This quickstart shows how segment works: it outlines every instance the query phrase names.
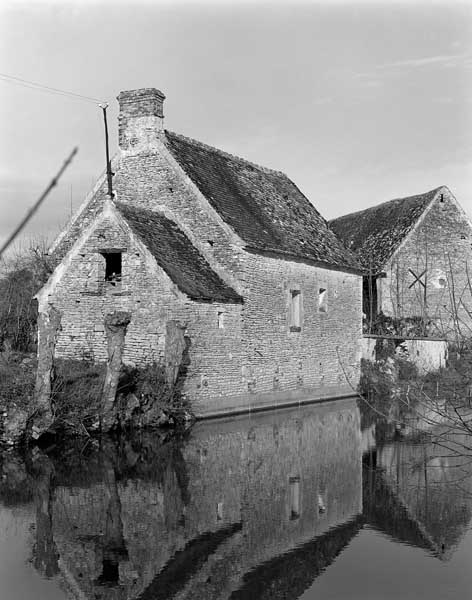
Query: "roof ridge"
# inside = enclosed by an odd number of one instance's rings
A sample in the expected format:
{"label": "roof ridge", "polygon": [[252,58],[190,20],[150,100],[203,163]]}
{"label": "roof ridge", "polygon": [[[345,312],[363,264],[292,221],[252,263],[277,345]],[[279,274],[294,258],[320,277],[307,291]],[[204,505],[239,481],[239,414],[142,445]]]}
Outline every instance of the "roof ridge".
{"label": "roof ridge", "polygon": [[435,194],[441,189],[446,187],[444,184],[438,187],[428,191],[410,196],[407,196],[399,198],[394,198],[372,206],[350,213],[345,214],[335,218],[328,221],[328,224],[338,221],[345,218],[351,217],[375,210],[384,207],[389,204],[396,202],[408,200],[416,198],[430,194]]}
{"label": "roof ridge", "polygon": [[209,150],[216,152],[221,155],[229,158],[234,159],[247,164],[256,168],[264,172],[271,173],[284,176],[288,179],[290,178],[283,172],[279,170],[269,168],[234,154],[232,154],[226,151],[201,141],[170,130],[165,130],[166,135],[168,133],[179,137],[186,141],[203,148]]}

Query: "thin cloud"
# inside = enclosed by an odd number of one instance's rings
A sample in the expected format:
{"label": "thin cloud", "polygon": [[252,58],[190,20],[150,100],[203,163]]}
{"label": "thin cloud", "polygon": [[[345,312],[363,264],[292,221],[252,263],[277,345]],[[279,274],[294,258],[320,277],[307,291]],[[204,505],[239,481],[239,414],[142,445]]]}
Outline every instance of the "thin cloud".
{"label": "thin cloud", "polygon": [[392,62],[377,66],[376,68],[380,70],[395,68],[420,68],[426,66],[432,65],[446,67],[451,67],[460,66],[466,64],[470,64],[472,58],[470,54],[450,54],[448,55],[440,55],[418,58],[411,58]]}
{"label": "thin cloud", "polygon": [[351,74],[353,78],[361,81],[364,87],[379,87],[383,81],[385,76],[390,72],[406,70],[412,70],[430,67],[443,68],[453,68],[457,67],[468,68],[472,67],[472,53],[462,53],[460,54],[446,54],[417,58],[411,58],[395,61],[373,66],[372,71],[368,72],[355,72]]}

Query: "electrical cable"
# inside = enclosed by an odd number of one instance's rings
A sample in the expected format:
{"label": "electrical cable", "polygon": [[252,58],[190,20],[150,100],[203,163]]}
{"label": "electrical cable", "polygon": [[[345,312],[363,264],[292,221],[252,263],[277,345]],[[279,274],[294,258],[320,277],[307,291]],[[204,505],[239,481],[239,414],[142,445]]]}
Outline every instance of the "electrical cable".
{"label": "electrical cable", "polygon": [[72,92],[44,85],[27,80],[2,73],[0,73],[0,81],[10,83],[37,90],[59,95],[70,97],[97,104],[103,103],[103,101],[95,98]]}

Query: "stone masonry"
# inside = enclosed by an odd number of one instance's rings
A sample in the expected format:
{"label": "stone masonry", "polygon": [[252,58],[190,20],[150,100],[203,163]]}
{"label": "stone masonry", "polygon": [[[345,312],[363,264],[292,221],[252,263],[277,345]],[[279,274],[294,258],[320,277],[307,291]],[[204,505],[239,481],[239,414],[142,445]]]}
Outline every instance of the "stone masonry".
{"label": "stone masonry", "polygon": [[472,333],[472,256],[472,227],[469,219],[447,188],[443,187],[432,205],[404,243],[385,266],[386,277],[378,279],[379,303],[384,314],[401,317],[408,316],[420,316],[437,323],[438,332],[448,337],[464,336],[469,337]]}
{"label": "stone masonry", "polygon": [[[254,406],[264,397],[279,399],[308,397],[316,390],[325,390],[324,395],[346,392],[357,385],[359,375],[362,304],[362,278],[355,268],[262,252],[251,251],[176,160],[165,141],[166,134],[162,124],[162,93],[152,96],[157,103],[148,101],[154,90],[120,93],[120,153],[113,163],[115,200],[107,200],[105,180],[98,185],[53,245],[52,252],[58,265],[51,279],[38,296],[40,313],[53,306],[63,313],[62,329],[56,349],[57,356],[105,361],[106,343],[103,322],[104,315],[116,311],[128,311],[132,314],[126,338],[123,360],[129,364],[141,365],[163,359],[166,325],[171,320],[184,327],[189,341],[189,363],[183,391],[190,399],[197,414]],[[188,297],[156,262],[146,245],[130,228],[116,209],[115,203],[161,213],[176,223],[221,281],[242,298],[242,302],[195,301]],[[108,248],[122,251],[122,275],[119,288],[104,283],[105,261],[103,254]],[[298,295],[298,326],[292,326],[293,295]],[[273,172],[257,167],[263,174]]]}

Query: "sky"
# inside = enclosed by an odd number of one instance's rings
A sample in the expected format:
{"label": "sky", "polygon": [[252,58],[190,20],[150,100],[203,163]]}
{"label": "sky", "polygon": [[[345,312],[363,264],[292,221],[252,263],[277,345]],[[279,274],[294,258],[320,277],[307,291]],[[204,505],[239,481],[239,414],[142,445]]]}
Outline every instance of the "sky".
{"label": "sky", "polygon": [[[108,114],[112,155],[117,151],[117,94],[122,90],[153,86],[165,92],[165,127],[287,174],[328,220],[393,198],[414,195],[446,184],[472,217],[472,3],[426,1],[322,2],[221,0],[217,2],[171,0],[150,2],[114,0],[34,2],[0,0],[0,73],[109,102]],[[102,113],[98,104],[6,82],[0,77],[0,244],[42,192],[75,145],[80,151],[61,180],[26,229],[21,240],[54,238],[104,169],[105,155]]]}

